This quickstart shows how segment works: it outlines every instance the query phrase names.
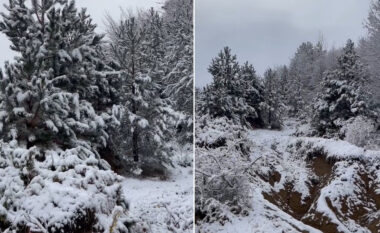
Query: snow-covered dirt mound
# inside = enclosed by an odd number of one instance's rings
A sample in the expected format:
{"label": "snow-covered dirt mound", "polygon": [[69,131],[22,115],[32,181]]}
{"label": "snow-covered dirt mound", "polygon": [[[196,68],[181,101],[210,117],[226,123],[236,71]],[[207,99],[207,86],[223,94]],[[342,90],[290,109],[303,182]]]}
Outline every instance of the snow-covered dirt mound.
{"label": "snow-covered dirt mound", "polygon": [[[289,122],[282,131],[264,130],[254,130],[248,132],[248,137],[253,144],[249,157],[251,161],[256,161],[244,174],[248,177],[250,185],[250,207],[248,215],[234,214],[227,209],[224,215],[224,221],[215,221],[211,222],[203,220],[198,221],[197,232],[346,232],[380,232],[380,151],[366,150],[341,140],[306,137],[294,137],[295,122]],[[206,151],[198,150],[198,153],[211,153],[210,148]]]}

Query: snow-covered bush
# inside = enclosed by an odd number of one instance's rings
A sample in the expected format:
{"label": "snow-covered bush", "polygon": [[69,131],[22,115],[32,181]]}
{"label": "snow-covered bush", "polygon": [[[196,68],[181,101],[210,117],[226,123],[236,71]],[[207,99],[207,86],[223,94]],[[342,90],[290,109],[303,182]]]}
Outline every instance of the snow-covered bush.
{"label": "snow-covered bush", "polygon": [[316,145],[312,142],[305,141],[301,139],[300,139],[295,142],[288,145],[287,147],[287,151],[294,155],[303,160],[311,160],[315,158],[321,158],[326,159],[327,154],[326,153],[323,147]]}
{"label": "snow-covered bush", "polygon": [[[196,209],[200,216],[206,217],[204,221],[210,221],[217,216],[225,216],[220,211],[224,209],[229,209],[236,214],[240,214],[243,209],[250,207],[249,200],[251,196],[249,185],[248,177],[246,173],[254,161],[249,159],[251,143],[247,138],[246,133],[242,126],[233,124],[232,121],[225,118],[219,118],[211,119],[207,115],[199,118],[196,125],[196,131],[197,135],[196,144]],[[220,218],[219,221],[224,221]]]}
{"label": "snow-covered bush", "polygon": [[176,150],[176,152],[172,159],[173,163],[183,167],[188,167],[192,166],[193,162],[193,144],[188,144],[182,145],[178,143],[174,142],[172,142],[172,147],[175,152]]}
{"label": "snow-covered bush", "polygon": [[229,209],[227,205],[223,204],[217,200],[212,198],[208,198],[210,199],[207,199],[203,206],[202,211],[204,215],[203,217],[203,221],[209,223],[217,222],[223,225],[227,222],[230,221],[229,215],[231,215],[231,213],[229,213]]}
{"label": "snow-covered bush", "polygon": [[107,165],[104,161],[98,159],[94,153],[82,147],[64,150],[42,150],[35,147],[29,149],[21,148],[14,140],[11,144],[0,142],[0,223],[1,231],[7,230],[19,232],[24,230],[34,232],[80,232],[84,231],[103,232],[111,226],[110,219],[115,208],[120,208],[120,222],[125,224],[121,224],[117,232],[129,232],[127,226],[128,218],[126,214],[129,205],[124,197],[120,184],[121,178],[109,169],[98,169]]}
{"label": "snow-covered bush", "polygon": [[340,131],[341,135],[344,135],[344,140],[345,140],[353,144],[361,147],[365,146],[374,134],[376,131],[376,125],[374,121],[368,118],[362,116],[358,116],[347,121]]}
{"label": "snow-covered bush", "polygon": [[296,131],[294,132],[294,136],[298,136],[296,137],[303,136],[309,136],[314,135],[316,134],[315,130],[310,123],[311,122],[301,122],[301,124],[296,124]]}

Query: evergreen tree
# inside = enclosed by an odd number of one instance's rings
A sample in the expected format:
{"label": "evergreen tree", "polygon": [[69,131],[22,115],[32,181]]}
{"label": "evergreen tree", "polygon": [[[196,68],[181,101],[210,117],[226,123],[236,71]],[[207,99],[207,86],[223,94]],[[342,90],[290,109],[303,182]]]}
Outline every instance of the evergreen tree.
{"label": "evergreen tree", "polygon": [[337,69],[326,73],[322,86],[322,93],[314,107],[315,115],[313,121],[314,126],[320,135],[335,135],[343,125],[346,120],[360,115],[365,116],[371,116],[372,112],[368,110],[367,99],[368,101],[367,94],[363,92],[364,83],[368,80],[368,76],[364,67],[360,61],[358,56],[354,48],[354,43],[349,39],[343,50],[343,54],[338,59],[338,65]]}
{"label": "evergreen tree", "polygon": [[240,67],[237,61],[236,55],[232,55],[230,48],[226,47],[218,54],[218,56],[213,59],[208,69],[209,73],[213,76],[213,83],[205,89],[205,97],[206,99],[205,106],[202,106],[202,111],[213,117],[226,117],[242,124],[246,123],[246,118],[252,109],[246,102],[243,95],[241,93],[241,85],[239,77],[240,73]]}
{"label": "evergreen tree", "polygon": [[365,26],[368,32],[368,37],[362,40],[358,51],[364,63],[368,65],[368,68],[371,75],[371,80],[367,83],[366,87],[369,91],[373,93],[371,100],[373,103],[369,104],[374,108],[377,108],[378,112],[380,112],[380,75],[379,77],[380,69],[380,1],[377,0],[372,2]]}
{"label": "evergreen tree", "polygon": [[284,102],[286,102],[287,94],[289,90],[288,91],[289,83],[289,70],[287,66],[285,64],[284,66],[279,68],[278,72],[280,77],[279,83],[280,87],[280,95],[283,99]]}
{"label": "evergreen tree", "polygon": [[164,93],[172,100],[174,109],[179,112],[183,113],[183,115],[177,123],[177,134],[181,142],[192,143],[193,131],[193,61],[193,0],[170,0],[165,2],[163,9],[165,10],[165,14],[163,15],[166,28],[166,32],[167,36],[165,46],[167,52],[165,57],[166,63],[169,69],[164,82],[165,86]]}
{"label": "evergreen tree", "polygon": [[238,123],[251,127],[263,127],[264,122],[260,118],[260,106],[263,99],[263,88],[256,76],[253,66],[246,63],[242,66],[240,66],[235,55],[232,55],[230,48],[225,47],[216,58],[213,59],[208,69],[213,78],[213,83],[204,89],[204,105],[200,106],[200,111],[204,114],[208,114],[212,117],[226,117]]}
{"label": "evergreen tree", "polygon": [[248,105],[252,107],[252,111],[248,117],[247,115],[247,122],[253,127],[265,127],[265,123],[260,116],[260,107],[264,100],[264,87],[262,83],[257,76],[255,70],[253,66],[246,61],[240,68],[240,74],[241,82],[240,80],[241,85],[239,88],[241,93],[239,95],[244,97]]}
{"label": "evergreen tree", "polygon": [[162,18],[152,9],[146,14],[139,15],[138,17],[126,15],[118,23],[109,17],[109,33],[111,40],[109,53],[113,60],[116,69],[121,74],[122,80],[121,88],[122,92],[121,130],[117,130],[113,135],[113,140],[114,148],[117,160],[122,160],[127,168],[132,170],[150,166],[162,166],[164,162],[168,162],[168,158],[170,153],[167,143],[164,143],[168,137],[172,110],[165,99],[161,97],[163,79],[165,72],[164,58],[162,24]]}
{"label": "evergreen tree", "polygon": [[260,105],[261,113],[261,119],[263,119],[265,125],[266,125],[273,129],[277,129],[281,128],[281,118],[280,120],[281,114],[282,104],[280,98],[280,92],[279,79],[277,74],[273,69],[268,69],[264,74],[264,102]]}
{"label": "evergreen tree", "polygon": [[[12,42],[12,49],[20,54],[16,59],[16,63],[6,65],[5,70],[6,76],[2,79],[1,84],[5,99],[5,108],[8,114],[2,118],[6,124],[3,130],[4,138],[8,140],[15,136],[17,140],[25,143],[30,147],[37,144],[44,144],[52,142],[66,148],[74,147],[80,145],[90,148],[98,148],[107,144],[106,122],[112,117],[105,112],[112,107],[111,99],[114,90],[109,83],[106,67],[101,61],[99,51],[102,36],[98,35],[94,32],[95,27],[84,10],[78,13],[75,6],[74,1],[52,1],[33,1],[32,10],[26,6],[25,1],[11,1],[7,8],[9,15],[3,14],[3,20],[0,25],[1,31],[7,35]],[[62,4],[62,9],[56,8],[57,4]],[[9,135],[15,129],[15,134]]]}
{"label": "evergreen tree", "polygon": [[301,117],[305,115],[305,110],[304,112],[305,106],[305,101],[302,94],[303,94],[301,79],[299,75],[295,75],[297,76],[292,76],[292,77],[289,83],[289,87],[287,88],[289,91],[287,95],[287,103],[289,107],[289,115],[292,117]]}
{"label": "evergreen tree", "polygon": [[318,87],[322,79],[322,73],[326,70],[325,59],[326,52],[323,48],[322,42],[318,42],[315,46],[311,42],[307,42],[300,45],[290,63],[289,68],[289,78],[286,97],[287,101],[287,104],[290,108],[289,114],[292,116],[304,116],[308,110],[308,106],[312,103],[313,98],[315,98],[318,92]]}
{"label": "evergreen tree", "polygon": [[218,57],[214,58],[208,70],[213,76],[213,81],[211,85],[205,88],[205,97],[206,99],[205,106],[201,106],[201,111],[207,114],[209,114],[213,117],[226,116],[229,118],[237,118],[233,120],[238,120],[239,116],[235,115],[233,111],[234,106],[233,105],[236,100],[231,94],[234,91],[232,85],[233,81],[238,74],[239,70],[239,66],[236,60],[236,56],[231,54],[231,50],[226,46],[218,55]]}
{"label": "evergreen tree", "polygon": [[[109,215],[114,208],[120,208],[121,218],[125,218],[124,211],[129,208],[121,193],[120,178],[109,169],[108,163],[101,159],[98,150],[106,146],[109,138],[107,131],[110,124],[117,122],[112,114],[113,103],[117,98],[116,88],[112,86],[115,78],[111,69],[104,64],[101,58],[102,36],[95,33],[95,27],[85,10],[77,11],[74,1],[60,0],[11,0],[5,7],[7,12],[1,14],[0,29],[11,41],[11,49],[18,53],[14,62],[5,64],[5,73],[0,75],[1,99],[1,121],[0,172],[2,178],[0,182],[0,231],[25,232],[79,232],[88,231],[103,232],[107,229],[100,220],[101,216]],[[128,232],[127,226],[120,224],[119,232]]]}

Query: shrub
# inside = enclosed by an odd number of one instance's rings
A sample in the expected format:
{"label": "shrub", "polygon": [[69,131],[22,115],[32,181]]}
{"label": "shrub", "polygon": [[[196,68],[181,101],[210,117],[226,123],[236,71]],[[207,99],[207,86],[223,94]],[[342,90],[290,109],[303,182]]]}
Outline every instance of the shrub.
{"label": "shrub", "polygon": [[[2,231],[8,230],[18,232],[25,230],[32,232],[81,232],[85,231],[102,232],[108,228],[108,219],[115,207],[120,206],[124,211],[128,210],[128,203],[123,195],[120,184],[121,178],[112,171],[107,169],[107,164],[97,158],[93,152],[83,147],[64,150],[43,150],[36,147],[25,149],[14,143],[4,143],[0,141],[0,226]],[[129,232],[125,225],[119,232]]]}
{"label": "shrub", "polygon": [[368,118],[361,116],[357,116],[359,117],[352,118],[346,122],[346,123],[342,128],[340,132],[346,141],[347,141],[353,144],[361,147],[365,146],[371,137],[372,137],[376,130],[376,126],[374,121]]}

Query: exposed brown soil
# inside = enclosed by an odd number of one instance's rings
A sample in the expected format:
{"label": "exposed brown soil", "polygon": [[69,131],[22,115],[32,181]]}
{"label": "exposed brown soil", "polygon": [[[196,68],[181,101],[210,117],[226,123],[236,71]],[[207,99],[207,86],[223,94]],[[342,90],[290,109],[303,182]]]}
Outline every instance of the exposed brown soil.
{"label": "exposed brown soil", "polygon": [[[293,190],[293,184],[289,183],[285,184],[285,188],[277,192],[273,191],[268,193],[263,193],[265,199],[274,204],[287,213],[306,224],[327,233],[334,233],[338,232],[337,225],[331,222],[331,220],[315,210],[313,203],[320,197],[320,190],[328,184],[334,177],[334,164],[338,161],[327,160],[323,156],[309,159],[308,162],[310,167],[317,177],[317,180],[311,180],[308,185],[310,190],[310,196],[301,201],[301,194]],[[368,228],[372,233],[380,233],[380,218],[372,219],[368,219],[369,214],[380,210],[380,195],[375,193],[374,178],[364,170],[359,172],[361,178],[356,183],[362,192],[356,194],[360,201],[359,203],[350,203],[347,197],[339,201],[342,207],[339,210],[334,207],[329,199],[325,199],[329,207],[341,221],[345,221],[351,219],[361,226]],[[272,172],[272,176],[267,180],[272,186],[281,179],[281,175],[277,172]],[[359,163],[361,161],[353,161]]]}
{"label": "exposed brown soil", "polygon": [[279,172],[275,171],[274,170],[273,174],[271,174],[270,173],[269,178],[268,182],[271,184],[272,188],[276,182],[277,184],[281,179],[281,174]]}
{"label": "exposed brown soil", "polygon": [[317,157],[313,159],[312,158],[310,165],[315,174],[319,177],[323,177],[327,179],[331,175],[333,168],[333,163],[331,160],[330,162],[325,159],[326,158],[321,157]]}

